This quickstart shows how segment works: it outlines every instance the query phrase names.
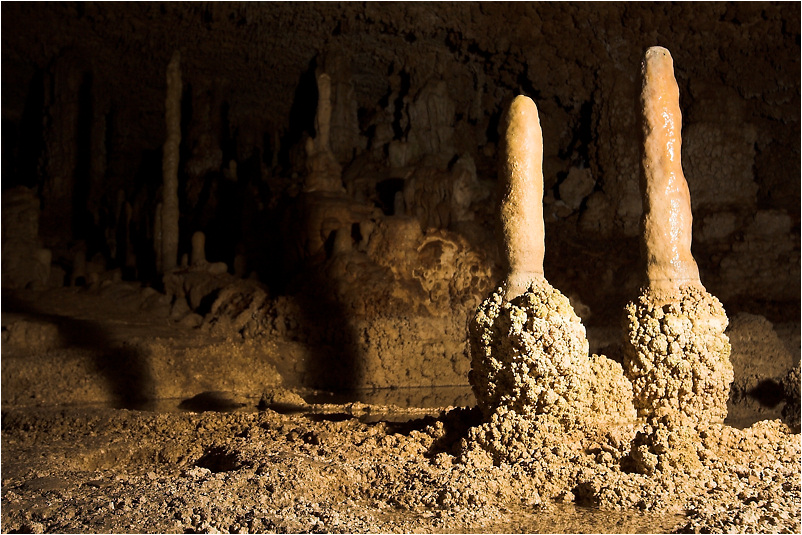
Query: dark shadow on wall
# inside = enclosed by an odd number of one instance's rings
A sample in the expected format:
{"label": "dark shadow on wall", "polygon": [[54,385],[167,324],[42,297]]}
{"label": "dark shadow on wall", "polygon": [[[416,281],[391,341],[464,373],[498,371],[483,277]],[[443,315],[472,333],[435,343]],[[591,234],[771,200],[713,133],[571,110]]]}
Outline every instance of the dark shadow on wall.
{"label": "dark shadow on wall", "polygon": [[349,320],[349,313],[345,305],[337,299],[336,293],[337,281],[331,279],[325,274],[324,267],[320,264],[311,268],[312,273],[306,277],[303,287],[297,297],[301,310],[301,324],[307,339],[301,341],[308,342],[311,346],[311,355],[306,364],[306,386],[332,391],[348,391],[363,387],[365,378],[360,363],[362,358],[359,347],[358,336]]}
{"label": "dark shadow on wall", "polygon": [[281,274],[278,278],[270,281],[271,293],[291,296],[299,308],[298,325],[291,336],[309,347],[310,355],[304,364],[303,386],[334,391],[352,390],[364,386],[362,356],[359,344],[359,337],[350,320],[353,314],[338,296],[339,281],[329,273],[335,231],[331,231],[322,248],[313,240],[312,233],[320,232],[319,227],[310,223],[316,220],[320,210],[318,193],[302,194],[282,208],[283,212],[280,218],[280,230],[277,242],[280,253],[274,271]]}
{"label": "dark shadow on wall", "polygon": [[57,326],[61,343],[68,347],[84,349],[90,353],[93,360],[94,370],[105,379],[112,397],[115,408],[136,409],[144,409],[155,396],[155,385],[146,355],[137,348],[129,346],[120,341],[112,339],[96,322],[42,312],[32,303],[18,298],[13,291],[4,289],[2,293],[2,311],[26,315],[36,320],[48,322]]}

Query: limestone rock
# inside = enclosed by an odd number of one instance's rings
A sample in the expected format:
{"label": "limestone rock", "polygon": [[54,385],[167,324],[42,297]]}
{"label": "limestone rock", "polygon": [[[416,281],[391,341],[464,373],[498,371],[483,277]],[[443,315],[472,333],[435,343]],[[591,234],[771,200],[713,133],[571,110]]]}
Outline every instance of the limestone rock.
{"label": "limestone rock", "polygon": [[325,192],[344,192],[341,176],[342,169],[331,148],[332,94],[332,87],[331,77],[326,73],[320,73],[316,76],[318,89],[318,105],[315,120],[316,138],[309,138],[306,142],[306,166],[307,176],[304,182],[304,192],[320,191]]}
{"label": "limestone rock", "polygon": [[423,229],[432,228],[448,228],[451,224],[472,220],[474,216],[471,206],[474,202],[487,198],[490,192],[478,180],[474,161],[469,155],[458,159],[449,171],[444,171],[434,168],[419,168],[414,170],[409,177],[405,179],[403,187],[403,213],[417,217]]}
{"label": "limestone rock", "polygon": [[631,403],[631,388],[619,365],[602,356],[588,356],[588,345],[584,327],[565,296],[544,281],[511,300],[504,299],[502,288],[497,289],[480,307],[469,326],[471,344],[472,368],[469,378],[479,406],[488,418],[501,407],[514,411],[524,419],[543,414],[553,415],[561,425],[568,427],[598,420],[617,421],[635,418]]}
{"label": "limestone rock", "polygon": [[785,210],[758,210],[747,222],[743,231],[743,238],[732,243],[731,249],[721,261],[720,268],[720,275],[723,287],[730,289],[730,299],[745,295],[759,295],[761,299],[780,300],[793,300],[799,295],[800,267],[799,242],[799,230],[792,225],[790,217]]}
{"label": "limestone rock", "polygon": [[537,107],[528,97],[518,96],[513,101],[507,113],[503,156],[500,163],[499,184],[501,189],[499,214],[505,258],[508,265],[505,290],[510,292],[506,297],[511,298],[524,292],[533,281],[543,279],[543,262],[545,251],[543,207],[543,178],[542,165],[543,143]]}
{"label": "limestone rock", "polygon": [[617,66],[606,66],[600,70],[598,84],[593,96],[593,121],[595,125],[595,134],[589,145],[590,157],[590,167],[594,176],[604,177],[604,194],[610,199],[615,199],[611,204],[612,217],[609,221],[616,231],[628,236],[636,236],[638,232],[638,222],[642,212],[642,208],[638,187],[638,168],[639,154],[636,140],[622,135],[623,132],[636,132],[638,127],[638,114],[632,103],[637,100],[637,81],[633,74]]}
{"label": "limestone rock", "polygon": [[800,372],[800,366],[798,364],[786,374],[781,383],[786,400],[786,405],[783,410],[783,416],[785,420],[789,425],[795,434],[800,432],[800,403],[802,399],[800,396],[801,383]]}
{"label": "limestone rock", "polygon": [[574,211],[578,210],[583,200],[589,196],[595,187],[595,182],[590,169],[586,168],[571,167],[565,179],[559,184],[559,191],[560,199],[569,207]]}
{"label": "limestone rock", "polygon": [[762,380],[770,379],[779,383],[789,370],[796,364],[795,360],[775,331],[772,324],[765,317],[741,312],[731,319],[727,333],[732,347],[731,360],[735,378],[740,390],[747,391],[756,386]]}
{"label": "limestone rock", "polygon": [[692,219],[690,193],[682,171],[680,152],[681,148],[681,114],[679,106],[679,91],[674,75],[673,60],[667,49],[660,47],[651,47],[645,54],[642,66],[643,86],[641,96],[644,140],[641,167],[641,190],[643,210],[641,226],[646,256],[646,277],[649,287],[656,293],[673,291],[683,284],[693,284],[700,285],[698,268],[691,253]]}

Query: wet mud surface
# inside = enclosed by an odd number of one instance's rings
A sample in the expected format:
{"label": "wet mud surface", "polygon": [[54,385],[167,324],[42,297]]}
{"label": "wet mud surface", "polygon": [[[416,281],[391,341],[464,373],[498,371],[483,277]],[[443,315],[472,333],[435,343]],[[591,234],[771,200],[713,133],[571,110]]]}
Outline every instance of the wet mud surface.
{"label": "wet mud surface", "polygon": [[[162,413],[95,408],[34,409],[3,411],[3,531],[12,532],[368,532],[611,532],[666,531],[683,522],[682,515],[615,511],[548,502],[512,488],[493,490],[492,469],[471,490],[473,474],[465,467],[453,467],[451,455],[440,452],[430,428],[438,426],[436,417],[417,411],[352,404],[320,406],[314,411],[283,415],[272,410],[244,412]],[[382,417],[370,423],[360,422],[383,410]]]}

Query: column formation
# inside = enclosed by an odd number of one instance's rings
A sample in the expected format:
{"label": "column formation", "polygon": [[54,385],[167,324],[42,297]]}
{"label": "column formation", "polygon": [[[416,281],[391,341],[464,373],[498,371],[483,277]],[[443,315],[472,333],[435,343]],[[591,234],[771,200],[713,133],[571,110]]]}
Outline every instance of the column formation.
{"label": "column formation", "polygon": [[161,262],[161,272],[167,272],[175,268],[177,263],[179,235],[178,171],[179,161],[179,149],[181,138],[181,106],[182,84],[180,65],[180,52],[175,51],[167,67],[166,76],[167,85],[165,103],[166,137],[163,147],[163,182],[161,216],[161,245],[162,249]]}

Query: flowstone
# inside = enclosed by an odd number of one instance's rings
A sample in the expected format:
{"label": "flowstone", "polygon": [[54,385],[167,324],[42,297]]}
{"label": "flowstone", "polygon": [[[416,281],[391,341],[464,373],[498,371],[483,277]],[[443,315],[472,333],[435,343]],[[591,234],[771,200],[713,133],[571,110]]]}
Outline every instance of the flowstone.
{"label": "flowstone", "polygon": [[589,356],[585,329],[566,297],[547,282],[543,274],[544,243],[542,153],[542,136],[536,105],[528,98],[520,95],[512,103],[507,115],[504,156],[500,171],[500,183],[503,189],[499,212],[507,269],[505,280],[480,306],[469,326],[472,366],[469,379],[485,422],[470,431],[466,447],[477,445],[491,455],[494,462],[514,462],[532,457],[540,449],[580,443],[568,437],[594,426],[635,419],[631,388],[620,365],[602,356]]}

